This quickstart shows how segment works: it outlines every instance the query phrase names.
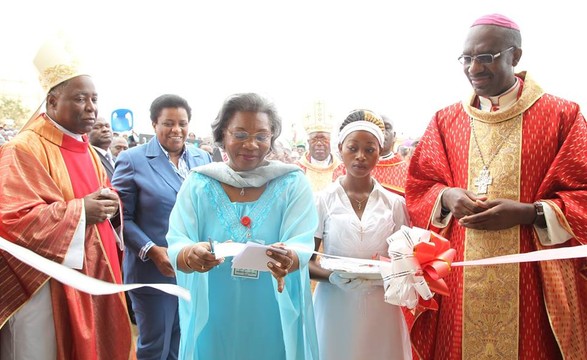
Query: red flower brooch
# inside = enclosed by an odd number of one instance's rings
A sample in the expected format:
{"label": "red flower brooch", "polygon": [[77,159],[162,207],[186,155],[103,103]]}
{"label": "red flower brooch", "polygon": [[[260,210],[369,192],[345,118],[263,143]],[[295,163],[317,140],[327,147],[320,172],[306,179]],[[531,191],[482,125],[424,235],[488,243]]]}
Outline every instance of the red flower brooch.
{"label": "red flower brooch", "polygon": [[251,219],[247,216],[243,216],[240,221],[242,225],[244,225],[246,227],[250,227],[251,223]]}

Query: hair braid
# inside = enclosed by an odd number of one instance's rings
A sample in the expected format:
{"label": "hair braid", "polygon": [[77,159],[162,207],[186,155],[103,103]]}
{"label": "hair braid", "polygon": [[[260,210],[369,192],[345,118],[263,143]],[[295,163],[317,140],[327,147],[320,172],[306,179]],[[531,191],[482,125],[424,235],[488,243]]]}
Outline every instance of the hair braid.
{"label": "hair braid", "polygon": [[341,132],[343,128],[350,123],[357,121],[365,121],[373,123],[381,129],[384,134],[385,132],[385,125],[381,117],[375,113],[369,110],[363,109],[357,109],[359,110],[354,110],[350,112],[341,125],[340,130]]}

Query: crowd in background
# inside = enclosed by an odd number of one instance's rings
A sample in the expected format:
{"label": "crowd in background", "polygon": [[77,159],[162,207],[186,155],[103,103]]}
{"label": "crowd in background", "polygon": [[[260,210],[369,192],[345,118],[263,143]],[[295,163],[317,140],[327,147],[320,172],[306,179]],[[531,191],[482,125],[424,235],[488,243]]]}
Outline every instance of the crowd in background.
{"label": "crowd in background", "polygon": [[9,141],[17,134],[18,130],[18,129],[13,128],[13,126],[6,124],[0,124],[0,146],[4,144],[5,142]]}
{"label": "crowd in background", "polygon": [[[437,111],[421,139],[396,139],[403,120],[392,121],[374,109],[352,108],[335,130],[319,101],[304,123],[307,143],[280,140],[283,123],[274,104],[255,92],[229,95],[211,124],[211,139],[188,132],[192,114],[189,102],[177,94],[160,94],[150,105],[150,123],[155,135],[113,132],[108,121],[99,117],[95,82],[54,45],[42,47],[35,60],[46,95],[45,111],[34,115],[20,133],[4,125],[0,134],[7,141],[0,148],[0,237],[93,278],[112,283],[163,283],[180,285],[191,294],[191,302],[145,286],[120,294],[94,296],[65,285],[33,266],[24,266],[10,251],[0,251],[0,360],[17,359],[289,359],[496,359],[583,359],[587,357],[587,266],[585,258],[488,266],[452,267],[445,277],[446,290],[410,308],[391,302],[387,295],[392,279],[330,265],[325,259],[337,257],[355,264],[392,256],[393,235],[407,225],[436,231],[447,237],[458,261],[533,252],[539,250],[586,245],[587,125],[577,103],[546,93],[527,72],[513,72],[522,55],[519,25],[501,14],[479,17],[470,28],[459,60],[472,87],[471,97]],[[262,248],[259,262],[239,268],[214,251],[224,244]],[[393,276],[419,278],[423,269],[416,266]],[[416,239],[409,239],[405,258],[414,258]],[[432,279],[422,278],[415,286],[431,285]],[[131,336],[134,322],[139,338]]]}

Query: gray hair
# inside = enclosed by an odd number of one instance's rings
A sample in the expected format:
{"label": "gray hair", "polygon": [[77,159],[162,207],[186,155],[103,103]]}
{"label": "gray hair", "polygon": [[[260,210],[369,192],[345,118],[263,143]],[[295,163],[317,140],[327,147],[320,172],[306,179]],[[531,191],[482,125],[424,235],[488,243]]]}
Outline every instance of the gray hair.
{"label": "gray hair", "polygon": [[267,114],[269,118],[272,135],[271,142],[271,148],[274,148],[275,139],[280,136],[282,128],[282,122],[273,103],[261,96],[255,93],[241,93],[232,95],[225,100],[216,118],[211,124],[213,139],[217,146],[223,147],[224,131],[227,127],[229,122],[237,112],[259,112]]}

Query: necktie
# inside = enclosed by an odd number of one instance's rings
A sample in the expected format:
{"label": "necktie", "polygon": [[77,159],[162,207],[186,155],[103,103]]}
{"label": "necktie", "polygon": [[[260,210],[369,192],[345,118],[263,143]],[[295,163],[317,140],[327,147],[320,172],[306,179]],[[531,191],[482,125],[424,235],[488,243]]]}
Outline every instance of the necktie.
{"label": "necktie", "polygon": [[112,166],[114,167],[114,161],[113,161],[111,153],[107,152],[105,155],[105,157]]}

